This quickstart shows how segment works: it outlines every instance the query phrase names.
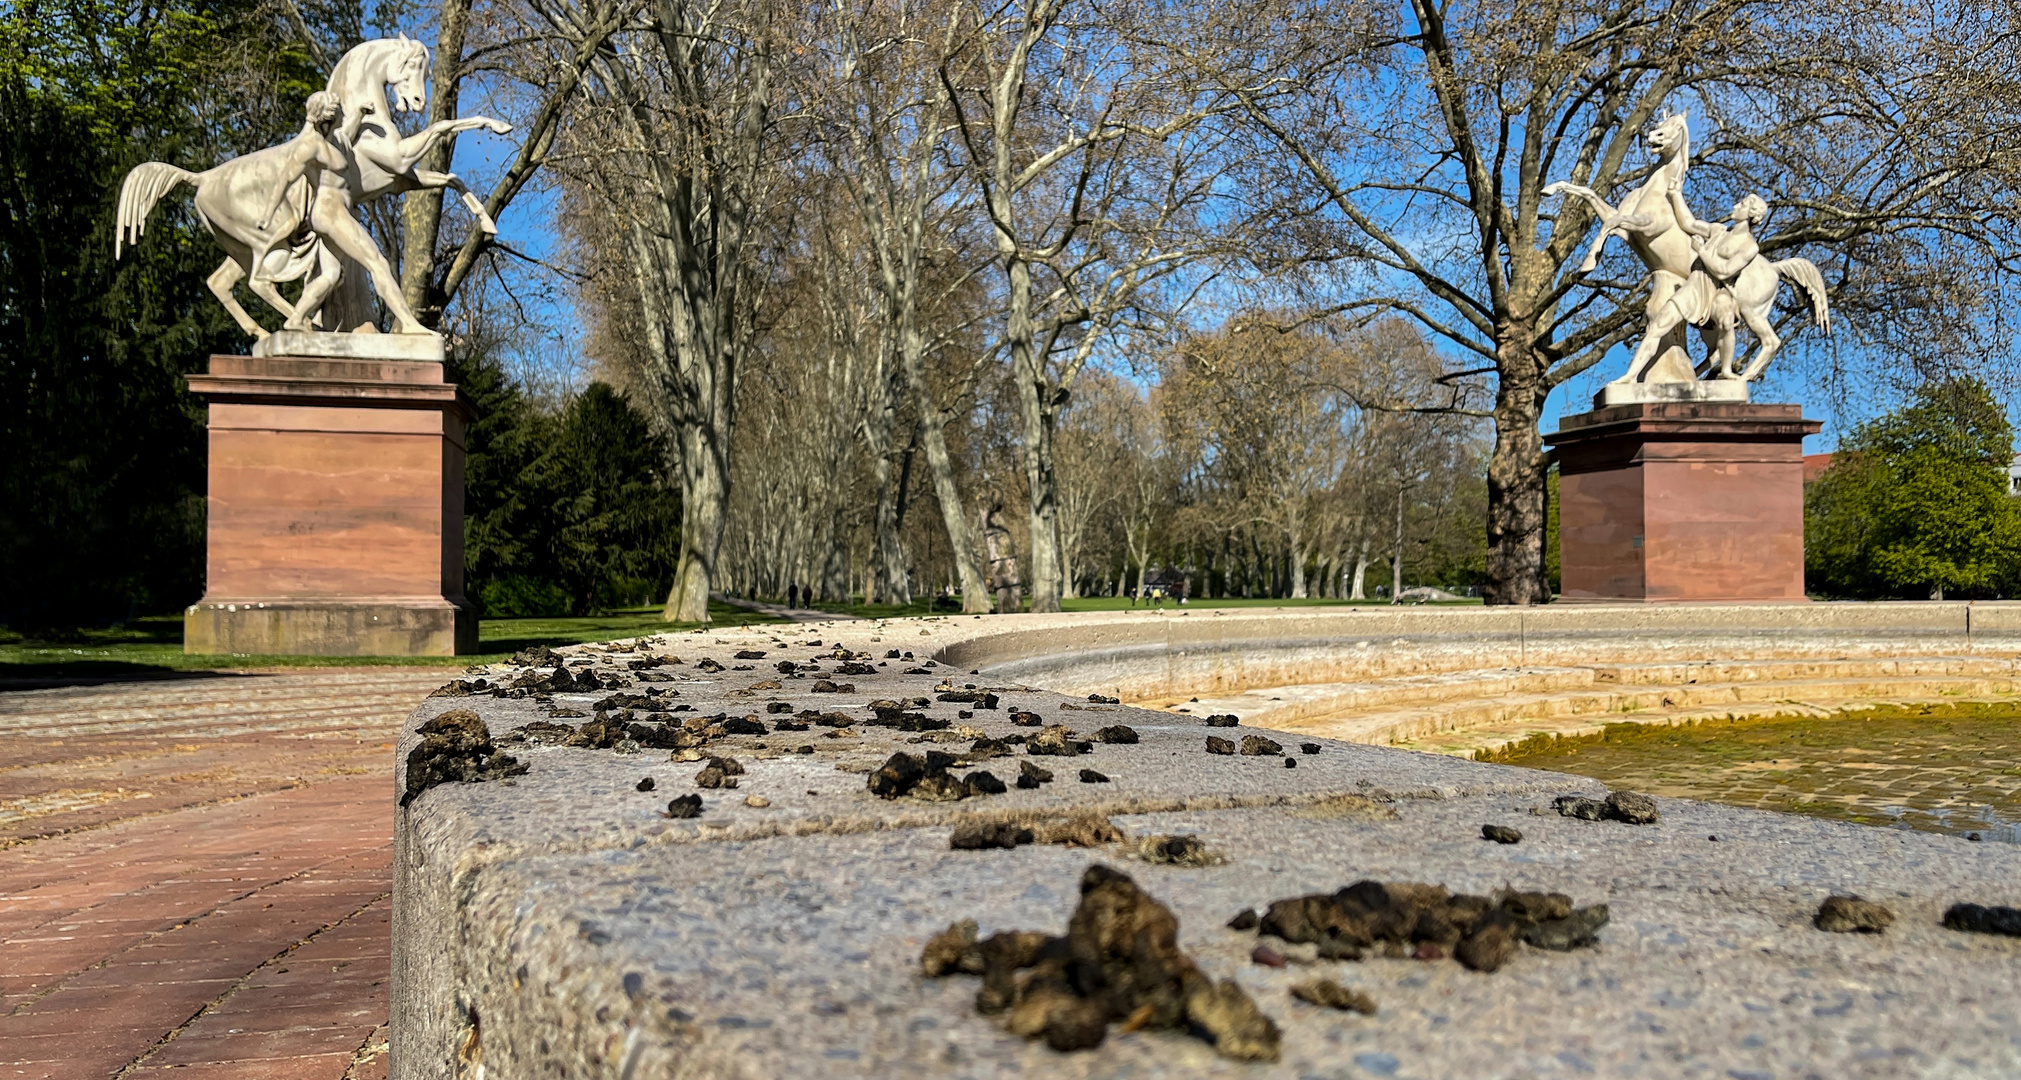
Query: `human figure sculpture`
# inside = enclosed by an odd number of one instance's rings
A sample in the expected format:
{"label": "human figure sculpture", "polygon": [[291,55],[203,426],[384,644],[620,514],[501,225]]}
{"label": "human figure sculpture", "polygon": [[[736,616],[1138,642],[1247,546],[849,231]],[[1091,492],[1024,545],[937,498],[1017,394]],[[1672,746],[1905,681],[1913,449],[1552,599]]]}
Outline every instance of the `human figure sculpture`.
{"label": "human figure sculpture", "polygon": [[[369,277],[399,334],[432,334],[408,309],[386,259],[353,214],[356,206],[380,197],[417,189],[454,188],[483,232],[493,234],[497,227],[473,193],[453,174],[417,169],[417,163],[443,136],[482,127],[504,135],[512,126],[490,118],[472,117],[438,121],[413,136],[400,137],[387,115],[387,86],[393,86],[395,111],[418,111],[426,107],[427,48],[404,36],[365,42],[346,53],[333,70],[327,90],[311,97],[311,119],[290,143],[237,157],[201,174],[157,161],[138,166],[124,179],[119,200],[115,256],[143,235],[150,210],[163,195],[186,183],[195,188],[194,208],[227,257],[207,281],[212,292],[244,331],[259,340],[270,336],[235,299],[234,289],[241,281],[287,319],[290,331],[314,326],[352,332],[376,331],[359,285]],[[301,300],[290,304],[275,285],[308,277]],[[332,101],[342,110],[332,117]]]}
{"label": "human figure sculpture", "polygon": [[1711,354],[1707,362],[1708,373],[1731,379],[1735,333],[1736,305],[1730,288],[1742,269],[1758,255],[1759,248],[1751,227],[1765,217],[1766,205],[1757,195],[1745,195],[1733,208],[1731,229],[1697,220],[1684,202],[1679,185],[1673,184],[1666,193],[1675,219],[1691,240],[1696,259],[1683,285],[1670,291],[1663,304],[1649,312],[1645,333],[1629,365],[1629,371],[1643,370],[1673,331],[1687,325],[1697,327]]}
{"label": "human figure sculpture", "polygon": [[273,220],[294,199],[304,210],[296,220],[297,230],[307,222],[307,210],[313,199],[326,148],[342,158],[344,145],[334,138],[343,110],[341,103],[334,95],[319,91],[306,98],[304,127],[296,137],[278,148],[283,164],[272,191],[270,200],[256,225],[264,239],[253,248],[251,278],[255,280],[266,279],[265,269],[268,255],[276,244],[291,241],[298,231],[273,229]]}
{"label": "human figure sculpture", "polygon": [[[1698,265],[1687,288],[1674,296],[1667,308],[1695,323],[1706,322],[1719,336],[1709,368],[1721,378],[1751,380],[1760,376],[1782,343],[1769,318],[1782,281],[1789,281],[1805,291],[1811,303],[1814,320],[1825,333],[1830,332],[1828,299],[1820,270],[1803,257],[1772,261],[1763,256],[1753,230],[1767,217],[1768,204],[1754,193],[1742,197],[1731,210],[1732,227],[1697,220],[1683,200],[1680,189],[1673,188],[1667,193],[1681,228],[1693,236]],[[1759,351],[1744,372],[1734,373],[1736,317],[1747,325],[1759,342]],[[1695,319],[1678,299],[1703,280],[1714,284],[1707,291],[1712,301],[1706,319]],[[1645,346],[1658,327],[1652,322]]]}
{"label": "human figure sculpture", "polygon": [[[310,329],[310,321],[343,275],[345,262],[361,266],[370,274],[375,290],[394,321],[396,333],[428,334],[405,301],[389,262],[354,214],[355,200],[351,185],[358,180],[352,150],[337,127],[345,112],[335,95],[320,91],[308,97],[304,127],[294,139],[278,148],[282,164],[275,189],[257,227],[266,235],[276,236],[272,221],[279,208],[297,203],[292,194],[302,180],[311,190],[298,203],[305,209],[296,224],[313,232],[334,258],[320,258],[317,272],[309,277],[284,329],[299,331]],[[256,283],[265,271],[265,259],[256,257],[252,277]]]}

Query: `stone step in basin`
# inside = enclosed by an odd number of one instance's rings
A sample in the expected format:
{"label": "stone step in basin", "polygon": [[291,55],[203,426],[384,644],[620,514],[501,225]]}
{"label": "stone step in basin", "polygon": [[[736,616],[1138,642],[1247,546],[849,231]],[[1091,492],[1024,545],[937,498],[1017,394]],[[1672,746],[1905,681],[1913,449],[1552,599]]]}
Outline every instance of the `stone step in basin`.
{"label": "stone step in basin", "polygon": [[1400,687],[1394,695],[1379,692],[1389,687],[1288,686],[1187,702],[1183,716],[1233,713],[1256,725],[1365,742],[1402,742],[1445,731],[1467,730],[1518,721],[1616,714],[1619,722],[1633,722],[1639,714],[1686,707],[1724,705],[1737,715],[1778,711],[1783,704],[1815,701],[1906,700],[2009,696],[2021,690],[2021,677],[2007,672],[1992,674],[1870,674],[1834,673],[1836,677],[1771,679],[1719,682],[1615,684],[1580,678],[1559,668],[1546,672],[1480,672],[1474,679],[1449,679],[1429,702]]}
{"label": "stone step in basin", "polygon": [[1392,745],[1437,734],[1519,722],[1583,719],[1627,724],[1683,707],[1736,716],[1774,714],[1805,703],[2009,697],[2021,689],[2021,679],[1916,679],[1855,681],[1821,680],[1667,688],[1658,692],[1622,694],[1595,692],[1513,696],[1500,700],[1460,703],[1425,709],[1388,710],[1279,723],[1267,713],[1257,724],[1294,733],[1320,734],[1349,741]]}
{"label": "stone step in basin", "polygon": [[[569,650],[630,685],[606,691],[432,697],[415,713],[401,744],[402,778],[423,721],[468,708],[498,737],[531,721],[581,725],[609,695],[664,691],[652,716],[754,716],[766,733],[716,735],[701,752],[739,760],[736,789],[696,787],[701,761],[669,762],[671,750],[499,744],[527,767],[522,776],[425,788],[396,817],[394,1076],[494,1077],[1127,1076],[1993,1076],[2021,1074],[2013,985],[2021,939],[1944,930],[1939,918],[1953,902],[2021,905],[2021,848],[1662,799],[1657,824],[1575,820],[1551,811],[1554,796],[1600,790],[1579,778],[1256,728],[1088,701],[1123,666],[1140,673],[1170,623],[1029,617],[674,635],[645,653]],[[1238,1063],[1184,1030],[1110,1030],[1099,1047],[1062,1054],[975,1011],[976,977],[925,978],[920,950],[949,923],[972,917],[982,930],[1066,930],[1085,869],[1097,863],[1125,872],[1178,918],[1178,944],[1211,980],[1233,979],[1282,1032],[1275,1063]],[[1611,912],[1593,947],[1559,953],[1526,946],[1490,975],[1438,958],[1254,964],[1257,935],[1223,926],[1237,910],[1365,879],[1440,883],[1457,891],[1554,890]],[[871,795],[867,773],[895,753],[968,752],[973,737],[1036,736],[1014,713],[1071,728],[1090,750],[1070,757],[1016,752],[974,763],[1009,781],[1026,761],[1055,775],[1037,788],[939,802]],[[1099,813],[1130,839],[951,851],[950,832],[966,823]],[[1855,893],[1890,906],[1897,920],[1884,934],[1825,934],[1810,919],[1831,893]],[[1322,975],[1374,997],[1375,1016],[1320,1009],[1289,997],[1289,984]],[[1218,861],[1195,867],[1154,865],[1137,856],[1137,840],[1159,834],[1195,834]],[[1079,655],[1050,669],[1074,695],[1022,688],[1038,634]],[[801,710],[851,715],[848,737],[775,727]],[[886,715],[925,717],[926,732],[873,726],[869,701],[923,698]],[[1284,754],[1206,754],[1207,738],[1272,738]],[[998,694],[997,709],[936,698],[972,683]],[[1256,673],[1314,670],[1298,658],[1235,659]],[[699,817],[667,818],[669,799],[699,795]],[[1517,845],[1482,841],[1484,823],[1521,829]],[[1702,660],[1735,655],[1735,643],[1701,636]],[[1409,631],[1446,659],[1436,620]],[[1136,743],[1094,742],[1095,731],[1123,724]],[[1313,619],[1300,614],[1287,638],[1310,643]],[[867,659],[834,659],[834,634]],[[629,665],[660,654],[682,661],[635,671]],[[1747,613],[1754,624],[1815,614]],[[1252,641],[1269,619],[1250,617],[1240,636]],[[1930,652],[1965,650],[1933,631]],[[501,668],[485,678],[510,683],[525,672]]]}
{"label": "stone step in basin", "polygon": [[1820,661],[1759,660],[1712,663],[1470,669],[1340,683],[1309,683],[1269,687],[1190,700],[1159,698],[1134,700],[1135,704],[1190,714],[1228,712],[1279,727],[1293,721],[1357,712],[1532,694],[1624,687],[1684,687],[1771,682],[1780,683],[1827,680],[2016,679],[2021,673],[2013,660],[1971,657],[1900,658],[1882,657]]}
{"label": "stone step in basin", "polygon": [[[1826,698],[1758,704],[1742,711],[1731,708],[1687,708],[1646,711],[1620,716],[1571,716],[1547,719],[1532,719],[1479,727],[1434,731],[1421,736],[1382,744],[1412,750],[1473,758],[1478,752],[1493,752],[1535,736],[1548,735],[1569,738],[1599,734],[1618,724],[1654,727],[1669,727],[1736,719],[1788,717],[1825,717],[1878,705],[1950,704],[1973,699],[1908,697],[1879,700],[1870,696],[1841,700]],[[1845,718],[1846,722],[1858,723],[1857,715]]]}

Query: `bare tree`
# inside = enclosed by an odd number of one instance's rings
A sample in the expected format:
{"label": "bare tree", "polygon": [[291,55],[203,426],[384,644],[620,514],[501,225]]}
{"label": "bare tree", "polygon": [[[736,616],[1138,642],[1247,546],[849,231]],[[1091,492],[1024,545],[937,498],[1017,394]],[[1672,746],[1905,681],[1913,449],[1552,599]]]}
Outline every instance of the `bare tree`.
{"label": "bare tree", "polygon": [[1274,531],[1272,547],[1282,546],[1282,567],[1290,597],[1308,596],[1307,566],[1316,556],[1327,495],[1338,485],[1348,464],[1348,427],[1354,419],[1352,404],[1339,393],[1342,350],[1313,330],[1282,333],[1268,327],[1250,326],[1194,338],[1182,346],[1183,361],[1167,371],[1212,450],[1213,468],[1224,476],[1224,494],[1241,509],[1230,517]]}
{"label": "bare tree", "polygon": [[1001,345],[1012,369],[1020,415],[1021,452],[1028,491],[1031,611],[1057,611],[1063,588],[1053,437],[1057,411],[1071,395],[1074,381],[1109,331],[1158,299],[1155,291],[1187,267],[1221,249],[1214,236],[1196,227],[1225,163],[1217,137],[1197,129],[1220,108],[1144,42],[1143,23],[1163,10],[1150,6],[1101,6],[1085,0],[1025,0],[998,6],[976,3],[942,75],[958,122],[967,170],[995,247],[1002,307]]}
{"label": "bare tree", "polygon": [[1125,554],[1124,518],[1120,514],[1132,493],[1131,475],[1137,450],[1131,438],[1149,410],[1136,388],[1104,372],[1088,372],[1081,377],[1074,397],[1061,413],[1056,448],[1061,559],[1066,597],[1081,596],[1080,583],[1088,576],[1081,572],[1091,558]]}
{"label": "bare tree", "polygon": [[[938,75],[960,25],[960,5],[946,0],[874,0],[860,5],[833,3],[819,13],[814,38],[830,51],[820,77],[821,146],[860,223],[866,262],[862,276],[882,297],[877,341],[915,404],[915,442],[924,453],[942,524],[955,557],[965,613],[987,613],[990,603],[945,435],[953,412],[937,392],[927,365],[971,324],[956,303],[972,287],[982,259],[964,240],[946,149],[953,130]],[[880,500],[878,518],[887,579],[903,569],[889,564],[896,555],[897,500]]]}
{"label": "bare tree", "polygon": [[[481,203],[494,222],[532,184],[553,151],[556,135],[595,56],[639,9],[638,0],[497,0],[478,9],[475,0],[441,0],[431,70],[432,93],[426,117],[428,123],[455,117],[467,83],[481,83],[514,121],[519,145]],[[486,255],[499,251],[520,255],[515,248],[476,228],[469,228],[446,248],[442,246],[444,188],[407,192],[402,205],[400,273],[404,298],[426,325],[439,326],[445,308]],[[416,165],[425,172],[448,172],[458,137],[453,133],[439,140]]]}
{"label": "bare tree", "polygon": [[835,347],[834,311],[817,296],[833,284],[828,274],[810,269],[788,274],[779,286],[779,316],[771,322],[739,378],[738,417],[731,443],[732,486],[718,587],[757,596],[781,596],[794,584],[829,602],[849,601],[852,551],[866,522],[862,444],[851,435],[861,416],[867,372],[858,349]]}
{"label": "bare tree", "polygon": [[1496,440],[1488,464],[1488,602],[1528,604],[1550,599],[1543,569],[1546,464],[1538,425],[1546,397],[1639,329],[1642,267],[1617,253],[1590,274],[1578,269],[1594,219],[1590,207],[1545,199],[1547,184],[1566,179],[1604,193],[1641,180],[1651,165],[1633,152],[1640,132],[1665,109],[1688,108],[1713,125],[1693,145],[1693,199],[1708,202],[1758,189],[1780,210],[1763,252],[1805,253],[1828,269],[1835,307],[1869,316],[1842,320],[1870,341],[1940,350],[1955,344],[1997,286],[2015,246],[2011,185],[2017,126],[2010,18],[1974,9],[1831,0],[1795,5],[1764,0],[1474,0],[1415,0],[1400,10],[1305,0],[1258,0],[1213,6],[1210,24],[1171,44],[1240,103],[1256,136],[1253,188],[1288,214],[1281,248],[1258,257],[1279,271],[1347,261],[1369,270],[1334,311],[1401,313],[1417,321],[1459,356],[1452,377],[1493,376],[1493,404],[1475,410],[1443,396],[1410,404],[1492,418]]}
{"label": "bare tree", "polygon": [[705,622],[727,518],[738,374],[754,342],[759,306],[778,260],[779,128],[773,109],[774,75],[790,47],[782,44],[781,10],[769,0],[736,0],[724,4],[655,0],[638,30],[617,35],[593,58],[584,86],[590,105],[570,128],[568,176],[598,215],[607,245],[590,255],[622,265],[638,316],[638,349],[643,360],[645,397],[675,443],[682,486],[681,562],[663,612],[670,621]]}

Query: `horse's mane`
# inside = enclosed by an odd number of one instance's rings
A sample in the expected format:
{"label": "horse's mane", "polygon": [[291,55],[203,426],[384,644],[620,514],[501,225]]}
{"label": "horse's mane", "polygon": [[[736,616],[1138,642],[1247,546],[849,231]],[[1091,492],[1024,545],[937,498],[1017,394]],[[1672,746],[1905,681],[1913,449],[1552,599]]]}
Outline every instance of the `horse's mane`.
{"label": "horse's mane", "polygon": [[[370,64],[384,61],[383,53],[396,53],[403,55],[417,48],[422,52],[424,70],[427,65],[427,47],[418,40],[401,37],[380,39],[364,42],[345,53],[333,68],[328,79],[327,90],[343,97],[354,79],[364,77]],[[369,88],[380,98],[384,98],[384,84],[380,83]]]}

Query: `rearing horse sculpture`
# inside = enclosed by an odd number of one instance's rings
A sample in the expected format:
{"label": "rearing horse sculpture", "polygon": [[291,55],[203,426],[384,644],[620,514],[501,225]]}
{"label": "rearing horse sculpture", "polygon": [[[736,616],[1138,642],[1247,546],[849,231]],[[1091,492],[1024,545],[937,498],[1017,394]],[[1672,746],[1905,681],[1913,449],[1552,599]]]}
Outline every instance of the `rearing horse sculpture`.
{"label": "rearing horse sculpture", "polygon": [[326,88],[345,104],[347,133],[357,162],[360,201],[421,189],[454,188],[485,234],[496,235],[496,226],[475,194],[455,174],[417,169],[417,163],[445,136],[484,127],[501,136],[513,130],[510,124],[486,117],[467,117],[438,121],[413,136],[403,137],[386,113],[386,87],[393,87],[395,111],[420,112],[426,108],[427,46],[402,34],[396,38],[364,42],[347,52],[333,68]]}
{"label": "rearing horse sculpture", "polygon": [[[1560,181],[1543,188],[1544,195],[1568,195],[1586,202],[1600,218],[1602,226],[1579,269],[1582,273],[1592,271],[1607,240],[1615,235],[1624,238],[1653,274],[1653,291],[1645,311],[1652,321],[1673,295],[1688,280],[1695,257],[1690,235],[1680,227],[1666,195],[1673,186],[1681,186],[1689,163],[1690,150],[1687,117],[1683,113],[1661,119],[1644,136],[1659,162],[1651,177],[1625,197],[1618,208],[1610,206],[1591,188]],[[1634,362],[1615,383],[1639,382],[1672,347],[1683,348],[1682,327],[1667,334],[1662,348]]]}
{"label": "rearing horse sculpture", "polygon": [[[160,197],[184,183],[196,188],[194,206],[200,219],[225,251],[227,259],[207,281],[213,293],[245,332],[261,340],[269,335],[237,302],[233,290],[241,280],[285,317],[297,321],[295,309],[273,285],[312,274],[337,276],[348,299],[326,304],[320,321],[328,328],[349,331],[374,329],[362,291],[365,269],[329,250],[320,237],[302,231],[310,216],[311,185],[298,179],[268,224],[260,221],[272,200],[277,147],[234,158],[199,175],[159,161],[142,164],[128,174],[121,189],[114,257],[144,234],[147,217]],[[503,135],[512,127],[496,119],[473,117],[439,121],[403,139],[387,114],[386,86],[395,88],[395,111],[417,111],[426,107],[427,48],[404,36],[365,42],[346,53],[333,70],[327,87],[344,105],[340,137],[350,144],[353,167],[345,185],[356,204],[390,194],[422,189],[455,188],[486,234],[495,234],[496,226],[472,192],[454,174],[417,169],[416,164],[443,136],[482,127]],[[400,332],[427,333],[397,293],[380,297]],[[267,252],[260,265],[254,265],[254,252]]]}

